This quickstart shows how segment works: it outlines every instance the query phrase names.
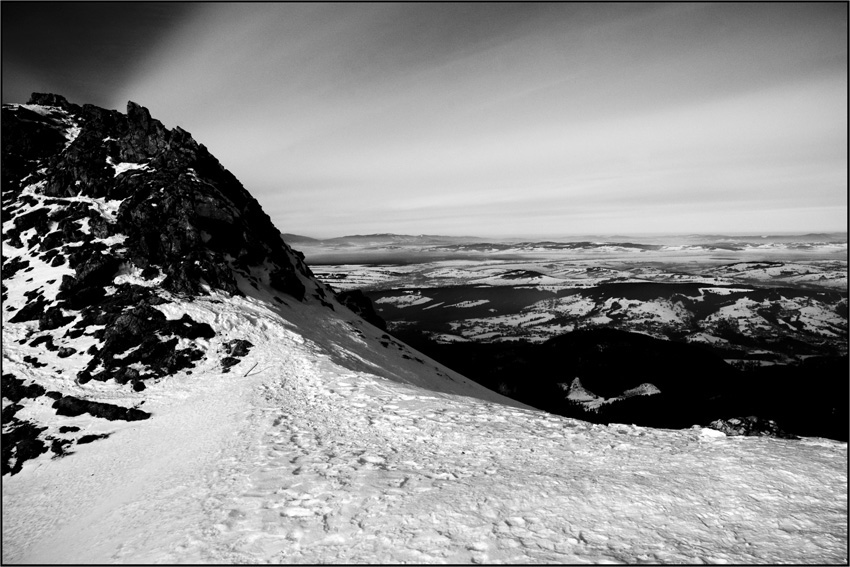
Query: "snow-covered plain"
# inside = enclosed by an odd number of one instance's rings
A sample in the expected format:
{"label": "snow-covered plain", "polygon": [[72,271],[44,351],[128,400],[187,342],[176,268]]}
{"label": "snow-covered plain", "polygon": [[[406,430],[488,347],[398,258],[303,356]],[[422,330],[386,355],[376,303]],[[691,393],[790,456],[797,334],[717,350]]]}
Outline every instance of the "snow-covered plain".
{"label": "snow-covered plain", "polygon": [[[497,255],[465,260],[435,260],[424,255],[419,263],[370,265],[352,263],[315,266],[316,277],[340,290],[359,289],[366,291],[410,287],[426,288],[465,285],[515,286],[532,285],[552,289],[581,288],[614,282],[702,283],[708,286],[726,286],[740,284],[842,291],[847,290],[847,246],[842,250],[823,255],[813,251],[776,251],[769,255],[753,257],[743,252],[730,252],[719,255],[701,250],[680,254],[667,251],[649,252],[638,260],[632,255],[611,252],[588,257],[570,250],[537,258],[532,255],[521,261],[514,259],[502,259]],[[539,272],[541,276],[520,278],[509,273],[520,270]]]}
{"label": "snow-covered plain", "polygon": [[[580,328],[612,327],[665,340],[674,338],[713,346],[724,359],[776,364],[798,363],[811,353],[842,354],[847,351],[847,261],[819,245],[807,248],[769,247],[771,253],[763,255],[749,250],[707,250],[701,247],[678,252],[668,249],[636,251],[604,251],[597,246],[593,257],[576,250],[552,248],[543,256],[524,247],[523,257],[504,258],[502,254],[440,260],[412,255],[406,264],[352,264],[322,265],[316,268],[317,278],[340,290],[360,289],[376,303],[377,314],[387,321],[390,332],[405,333],[418,330],[439,343],[455,342],[447,334],[479,342],[525,341],[538,343]],[[755,356],[755,342],[767,347],[769,351]],[[475,309],[488,301],[487,309]],[[507,289],[516,292],[508,299]]]}
{"label": "snow-covered plain", "polygon": [[432,299],[417,293],[411,293],[410,292],[398,296],[381,298],[375,303],[388,303],[393,304],[400,308],[408,307],[412,306],[425,304],[431,301]]}
{"label": "snow-covered plain", "polygon": [[[256,347],[227,375],[212,361],[149,386],[144,393],[122,392],[129,403],[136,396],[154,416],[146,421],[108,423],[110,438],[75,447],[75,454],[52,460],[43,454],[3,481],[3,563],[369,563],[424,562],[687,563],[847,563],[847,445],[822,439],[725,438],[710,430],[658,430],[622,425],[594,425],[529,409],[476,385],[430,361],[376,345],[381,332],[347,312],[291,302],[277,307],[261,292],[244,285],[248,298],[217,297],[159,305],[170,319],[184,313],[217,329],[209,350],[232,337],[249,339]],[[4,372],[24,370],[10,343],[4,341]],[[86,429],[97,420],[81,416],[68,419]]]}

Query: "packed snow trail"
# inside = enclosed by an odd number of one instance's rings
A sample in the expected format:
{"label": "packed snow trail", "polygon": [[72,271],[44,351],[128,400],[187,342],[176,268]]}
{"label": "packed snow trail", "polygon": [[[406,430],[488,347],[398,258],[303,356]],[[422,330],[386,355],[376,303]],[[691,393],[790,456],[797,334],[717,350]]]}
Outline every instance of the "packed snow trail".
{"label": "packed snow trail", "polygon": [[[221,330],[209,348],[230,337],[248,338],[256,347],[227,375],[212,367],[172,377],[149,389],[145,409],[155,414],[151,420],[117,425],[113,435],[62,459],[27,462],[21,474],[4,479],[4,563],[309,563],[490,562],[847,563],[847,444],[818,439],[717,438],[704,430],[667,431],[622,425],[602,426],[497,403],[499,395],[478,391],[486,400],[440,392],[405,383],[418,363],[397,356],[393,369],[388,348],[375,347],[374,328],[363,326],[364,339],[355,338],[340,315],[308,305],[284,306],[289,322],[255,299],[232,298],[222,305],[203,301],[162,306],[171,318],[182,311]],[[442,379],[453,388],[474,390],[448,374]],[[391,380],[364,369],[373,366],[398,378]]]}
{"label": "packed snow trail", "polygon": [[[194,542],[194,552],[168,557],[179,562],[464,562],[771,562],[844,561],[846,516],[843,446],[746,439],[713,440],[694,432],[667,432],[622,426],[610,428],[466,399],[436,398],[423,391],[386,385],[367,376],[339,374],[319,364],[317,370],[333,381],[267,391],[259,457],[239,480],[245,491],[215,503],[215,512]],[[810,457],[814,471],[826,465],[838,469],[833,486],[814,485],[795,464]]]}

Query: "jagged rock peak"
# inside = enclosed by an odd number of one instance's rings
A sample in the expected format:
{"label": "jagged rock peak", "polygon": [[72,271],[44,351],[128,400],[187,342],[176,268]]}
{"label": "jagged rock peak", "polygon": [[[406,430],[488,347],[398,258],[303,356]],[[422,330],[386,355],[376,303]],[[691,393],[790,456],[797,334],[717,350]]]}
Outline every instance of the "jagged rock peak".
{"label": "jagged rock peak", "polygon": [[[95,207],[76,207],[70,221],[66,216],[59,235],[49,232],[48,211],[51,220],[63,221],[60,214],[42,209],[38,216],[12,229],[13,242],[26,228],[36,227],[38,240],[46,239],[52,246],[61,241],[86,239],[73,224],[87,217],[95,239],[123,237],[123,246],[115,250],[93,252],[75,263],[84,269],[94,257],[97,265],[113,267],[125,262],[149,274],[164,273],[163,287],[172,292],[202,294],[205,286],[240,294],[234,274],[261,279],[278,290],[302,300],[305,290],[302,280],[312,277],[299,255],[283,243],[278,230],[241,183],[183,128],[167,129],[140,104],[128,102],[126,115],[90,105],[78,106],[55,94],[34,93],[28,105],[4,107],[4,163],[3,180],[4,202],[12,203],[17,197],[69,199],[91,198],[113,203],[111,214],[99,214]],[[78,270],[76,281],[66,284],[65,289],[75,294],[84,279]]]}
{"label": "jagged rock peak", "polygon": [[66,98],[60,95],[49,93],[32,93],[28,104],[32,105],[49,106],[58,107],[64,109],[69,109],[70,105],[66,99]]}
{"label": "jagged rock peak", "polygon": [[[164,378],[212,364],[226,372],[254,347],[248,340],[194,318],[183,306],[199,301],[200,296],[245,295],[279,304],[280,309],[293,308],[292,301],[310,301],[334,307],[327,299],[330,289],[315,280],[300,255],[284,242],[278,229],[240,182],[183,128],[168,129],[143,106],[129,101],[126,114],[90,105],[77,105],[56,94],[34,93],[27,104],[2,105],[2,293],[4,342],[14,343],[12,362],[3,372],[3,448],[0,462],[2,475],[19,473],[22,463],[51,450],[56,458],[70,453],[68,448],[106,436],[75,435],[72,429],[55,428],[52,419],[33,418],[28,406],[51,407],[59,417],[87,413],[95,418],[127,420],[147,419],[151,413],[97,399],[102,381],[136,396]],[[207,297],[206,304],[223,302],[219,297]]]}
{"label": "jagged rock peak", "polygon": [[[217,290],[236,295],[265,288],[278,303],[287,303],[279,295],[304,301],[308,287],[319,302],[325,303],[325,287],[314,280],[301,255],[289,248],[259,204],[212,155],[183,129],[168,130],[142,106],[130,101],[126,115],[90,105],[73,105],[60,95],[35,93],[27,105],[4,105],[2,112],[3,137],[2,202],[3,224],[3,282],[4,322],[34,327],[35,337],[24,340],[68,356],[81,352],[71,344],[84,333],[103,343],[88,349],[76,377],[78,383],[112,380],[142,390],[146,380],[159,378],[193,366],[205,354],[196,348],[178,348],[178,341],[211,336],[212,329],[189,318],[170,320],[152,306],[172,302],[176,296],[190,298]],[[58,345],[53,343],[53,332],[64,333]],[[35,280],[28,274],[36,268],[42,274]]]}

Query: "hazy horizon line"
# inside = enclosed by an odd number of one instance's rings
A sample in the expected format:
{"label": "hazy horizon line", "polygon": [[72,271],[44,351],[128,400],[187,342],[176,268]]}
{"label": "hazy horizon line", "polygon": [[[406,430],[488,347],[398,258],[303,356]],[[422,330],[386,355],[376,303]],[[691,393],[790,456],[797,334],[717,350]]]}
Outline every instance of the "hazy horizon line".
{"label": "hazy horizon line", "polygon": [[507,239],[529,239],[534,240],[557,239],[587,237],[601,237],[605,238],[620,237],[661,237],[694,236],[756,237],[765,238],[776,236],[839,235],[847,236],[848,230],[838,230],[772,231],[704,231],[682,232],[649,232],[593,233],[523,234],[494,235],[490,234],[465,234],[461,235],[433,233],[422,233],[416,234],[385,232],[346,234],[331,236],[315,236],[304,234],[280,232],[285,235],[318,240],[329,240],[341,238],[389,236],[414,237],[478,238]]}

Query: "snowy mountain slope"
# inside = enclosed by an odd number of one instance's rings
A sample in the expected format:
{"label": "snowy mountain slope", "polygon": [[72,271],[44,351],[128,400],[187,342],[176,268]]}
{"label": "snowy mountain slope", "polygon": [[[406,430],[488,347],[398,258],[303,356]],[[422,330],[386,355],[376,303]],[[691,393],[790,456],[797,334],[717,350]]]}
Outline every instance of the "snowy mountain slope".
{"label": "snowy mountain slope", "polygon": [[44,94],[28,106],[4,108],[3,229],[3,450],[9,474],[3,475],[3,563],[389,562],[847,562],[846,444],[822,440],[728,439],[708,430],[673,431],[589,424],[532,410],[475,384],[414,351],[343,307],[278,236],[266,238],[273,227],[247,192],[183,130],[166,131],[138,107],[129,107],[127,117]]}
{"label": "snowy mountain slope", "polygon": [[[332,312],[301,304],[275,308],[257,298],[236,298],[222,305],[211,298],[169,307],[220,328],[224,336],[243,336],[257,346],[227,375],[210,362],[191,375],[177,374],[145,391],[154,418],[120,427],[107,439],[79,448],[72,457],[26,464],[21,474],[4,478],[4,562],[71,563],[130,562],[567,562],[846,562],[846,444],[813,438],[797,442],[759,438],[726,438],[708,430],[655,430],[622,425],[599,426],[531,410],[411,386],[336,362],[368,365],[371,347],[352,339],[339,345],[349,323]],[[381,371],[408,377],[415,365],[398,357],[396,368],[383,359]]]}
{"label": "snowy mountain slope", "polygon": [[[141,392],[181,371],[191,373],[201,361],[216,361],[226,371],[255,346],[242,336],[221,343],[222,330],[217,324],[199,321],[173,305],[223,292],[218,304],[259,293],[271,305],[289,307],[302,301],[346,314],[363,323],[335,299],[330,288],[314,280],[302,257],[288,247],[258,204],[229,172],[184,130],[167,130],[143,108],[129,102],[127,116],[87,105],[80,108],[54,95],[34,95],[31,105],[9,105],[3,109],[5,155],[11,164],[3,169],[4,430],[3,473],[17,474],[24,462],[49,451],[59,458],[73,446],[97,440],[37,409],[46,405],[60,416],[74,417],[82,413],[120,421],[148,419],[150,413],[138,408],[146,396],[126,397],[127,392]],[[357,328],[334,334],[335,356],[374,369],[382,367],[342,347],[351,337],[366,336]],[[382,332],[374,344],[388,350],[378,359],[400,357],[421,366],[428,363]],[[446,391],[483,390],[470,382],[430,367],[439,379],[431,386],[441,389],[440,381],[449,382]],[[408,371],[406,380],[419,381],[422,373]],[[347,304],[357,309],[357,300],[347,296]]]}

